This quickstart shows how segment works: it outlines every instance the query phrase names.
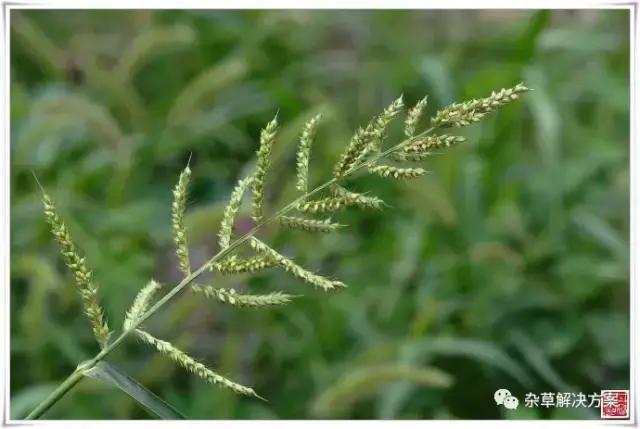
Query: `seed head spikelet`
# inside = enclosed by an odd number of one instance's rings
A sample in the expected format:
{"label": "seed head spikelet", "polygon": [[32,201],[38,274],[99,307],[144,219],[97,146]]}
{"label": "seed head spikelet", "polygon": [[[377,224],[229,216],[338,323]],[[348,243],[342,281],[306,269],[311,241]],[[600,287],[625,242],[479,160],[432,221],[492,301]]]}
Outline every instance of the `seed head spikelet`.
{"label": "seed head spikelet", "polygon": [[253,273],[279,265],[277,261],[270,257],[261,255],[248,258],[240,258],[234,255],[227,258],[223,261],[219,263],[215,263],[211,265],[211,269],[223,274]]}
{"label": "seed head spikelet", "polygon": [[235,223],[235,218],[241,204],[243,196],[247,188],[252,182],[255,179],[251,176],[240,180],[232,192],[229,203],[225,208],[219,232],[219,245],[222,250],[229,246],[233,232],[233,228]]}
{"label": "seed head spikelet", "polygon": [[302,193],[306,193],[308,190],[308,176],[311,146],[322,115],[317,115],[306,123],[303,129],[297,154],[297,176],[296,189]]}
{"label": "seed head spikelet", "polygon": [[424,138],[411,141],[403,147],[403,152],[406,154],[418,154],[429,153],[434,150],[447,148],[466,141],[465,137],[449,135],[436,135],[432,136],[428,136]]}
{"label": "seed head spikelet", "polygon": [[133,303],[126,315],[123,327],[125,330],[129,330],[133,324],[140,319],[142,315],[146,312],[153,297],[156,291],[160,290],[161,285],[152,279],[141,289],[135,298]]}
{"label": "seed head spikelet", "polygon": [[297,208],[300,212],[315,214],[333,212],[340,209],[348,207],[369,208],[379,209],[382,205],[383,201],[375,197],[357,196],[352,196],[342,195],[323,198],[323,199],[307,201],[299,204]]}
{"label": "seed head spikelet", "polygon": [[269,122],[265,128],[261,131],[260,140],[260,146],[257,155],[256,170],[254,174],[254,179],[252,184],[253,198],[253,207],[252,218],[257,222],[261,220],[262,216],[264,201],[264,187],[266,175],[270,164],[270,157],[278,126],[277,113],[273,120]]}
{"label": "seed head spikelet", "polygon": [[186,236],[185,215],[188,186],[191,176],[191,170],[188,164],[185,169],[180,174],[178,182],[173,191],[174,199],[172,205],[172,224],[177,257],[179,267],[185,275],[189,275],[191,270],[190,266],[188,245]]}
{"label": "seed head spikelet", "polygon": [[431,122],[433,126],[442,128],[451,127],[462,127],[479,121],[487,114],[494,112],[504,105],[519,98],[521,94],[531,90],[522,83],[520,83],[513,87],[494,92],[490,96],[479,99],[474,99],[459,103],[454,103],[436,113]]}
{"label": "seed head spikelet", "polygon": [[408,112],[407,117],[405,121],[405,125],[404,132],[406,137],[411,138],[415,135],[416,128],[422,116],[423,111],[427,104],[428,96],[426,96],[415,104]]}
{"label": "seed head spikelet", "polygon": [[385,201],[373,196],[369,196],[353,192],[338,186],[334,186],[334,195],[330,197],[302,202],[297,205],[297,209],[301,212],[314,214],[331,212],[348,207],[353,207],[363,209],[380,209]]}
{"label": "seed head spikelet", "polygon": [[194,359],[186,353],[180,350],[169,342],[158,339],[154,337],[150,334],[140,329],[136,329],[136,333],[141,340],[157,349],[160,353],[165,355],[178,364],[187,370],[202,378],[209,383],[225,387],[237,393],[249,396],[253,396],[265,400],[261,397],[253,389],[234,382],[214,372],[201,363]]}
{"label": "seed head spikelet", "polygon": [[369,134],[367,130],[363,128],[359,128],[354,134],[342,155],[340,157],[334,168],[334,177],[342,177],[349,169],[353,167],[360,155],[366,150],[369,140]]}
{"label": "seed head spikelet", "polygon": [[377,165],[369,169],[370,173],[376,174],[382,177],[400,179],[413,178],[421,176],[425,174],[426,170],[419,168],[401,168],[393,166],[383,165]]}
{"label": "seed head spikelet", "polygon": [[380,148],[387,127],[390,122],[404,107],[403,100],[402,95],[395,100],[368,124],[366,128],[359,128],[351,139],[347,147],[339,159],[334,168],[334,177],[338,178],[342,176],[352,167],[360,163],[372,152],[378,152]]}
{"label": "seed head spikelet", "polygon": [[294,296],[281,292],[277,292],[261,295],[240,294],[233,289],[216,288],[212,286],[207,286],[195,285],[191,287],[193,292],[202,294],[208,298],[215,299],[221,302],[240,307],[259,307],[280,306],[289,303]]}
{"label": "seed head spikelet", "polygon": [[313,273],[305,269],[298,265],[289,258],[282,255],[261,241],[254,237],[250,237],[250,241],[251,247],[257,252],[268,255],[277,260],[282,268],[296,277],[311,285],[319,287],[326,291],[339,287],[346,287],[346,285],[339,281],[331,280]]}
{"label": "seed head spikelet", "polygon": [[368,132],[370,137],[371,151],[379,151],[383,139],[388,125],[395,116],[402,111],[404,107],[403,96],[401,95],[388,106],[384,109],[382,113],[374,119]]}
{"label": "seed head spikelet", "polygon": [[342,224],[334,223],[329,219],[321,219],[323,220],[305,218],[290,216],[281,216],[278,220],[281,225],[288,228],[310,232],[324,232],[326,233],[334,231],[343,226]]}
{"label": "seed head spikelet", "polygon": [[98,299],[98,287],[94,284],[92,273],[86,263],[85,258],[80,256],[72,239],[69,231],[65,224],[57,212],[52,200],[47,194],[43,192],[44,215],[51,228],[52,233],[59,245],[66,264],[73,272],[76,286],[80,294],[84,310],[90,322],[95,337],[102,348],[106,347],[111,333],[110,332]]}
{"label": "seed head spikelet", "polygon": [[391,155],[391,159],[398,162],[422,162],[434,154],[430,152],[413,153],[401,152],[396,152]]}

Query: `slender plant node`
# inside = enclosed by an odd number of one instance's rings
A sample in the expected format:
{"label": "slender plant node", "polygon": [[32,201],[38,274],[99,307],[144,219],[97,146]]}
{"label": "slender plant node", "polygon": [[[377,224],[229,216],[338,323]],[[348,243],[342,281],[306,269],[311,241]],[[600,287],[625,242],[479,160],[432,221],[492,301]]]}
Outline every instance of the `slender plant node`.
{"label": "slender plant node", "polygon": [[57,212],[52,200],[47,194],[43,192],[44,215],[51,228],[51,232],[60,246],[62,254],[68,267],[72,270],[76,286],[80,294],[85,313],[90,322],[94,336],[102,349],[107,346],[111,333],[109,329],[99,302],[98,295],[98,287],[94,284],[92,273],[86,263],[85,258],[80,256],[72,239],[69,230]]}

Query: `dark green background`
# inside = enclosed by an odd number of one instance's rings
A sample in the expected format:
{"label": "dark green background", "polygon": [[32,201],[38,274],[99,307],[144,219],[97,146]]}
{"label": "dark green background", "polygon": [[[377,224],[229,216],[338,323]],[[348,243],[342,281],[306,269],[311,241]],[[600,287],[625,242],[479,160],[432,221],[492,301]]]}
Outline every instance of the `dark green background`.
{"label": "dark green background", "polygon": [[[191,418],[599,418],[599,410],[524,408],[511,412],[496,407],[492,398],[496,388],[507,388],[522,400],[526,392],[585,392],[629,387],[629,13],[623,10],[555,11],[62,11],[14,11],[11,15],[11,407],[14,418],[22,417],[96,348],[72,283],[44,222],[32,169],[56,201],[77,242],[94,269],[111,326],[117,329],[136,291],[151,277],[169,285],[178,281],[170,229],[171,189],[191,153],[194,176],[187,217],[193,261],[199,264],[214,252],[221,211],[237,178],[251,170],[260,128],[278,111],[282,125],[268,186],[268,211],[294,198],[295,144],[303,123],[320,110],[325,116],[312,153],[312,183],[324,181],[351,133],[402,92],[409,104],[429,93],[429,114],[452,101],[481,96],[522,80],[536,90],[478,124],[461,131],[469,142],[430,159],[429,176],[400,184],[366,176],[352,181],[352,189],[373,191],[391,206],[380,212],[347,211],[336,218],[350,228],[322,237],[267,228],[260,236],[304,265],[349,284],[348,290],[321,294],[276,269],[254,277],[222,278],[217,284],[252,291],[284,290],[305,295],[286,307],[266,310],[232,309],[185,293],[145,324],[152,333],[179,346],[227,376],[256,388],[269,402],[247,399],[208,385],[134,340],[119,349],[108,358]],[[84,381],[49,412],[48,418],[147,418],[148,414],[123,394],[93,381]],[[381,369],[407,369],[410,380],[422,377],[424,384],[383,378]],[[435,387],[424,369],[435,368],[450,375],[450,387]],[[246,230],[250,221],[245,211],[239,229]]]}

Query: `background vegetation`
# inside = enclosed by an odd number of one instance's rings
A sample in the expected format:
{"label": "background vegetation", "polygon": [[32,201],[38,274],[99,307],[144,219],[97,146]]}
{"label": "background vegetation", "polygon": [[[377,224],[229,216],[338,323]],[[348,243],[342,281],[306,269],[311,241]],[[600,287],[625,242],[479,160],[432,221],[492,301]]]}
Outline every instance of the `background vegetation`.
{"label": "background vegetation", "polygon": [[[262,11],[258,12],[152,11],[31,11],[11,14],[11,408],[13,418],[22,417],[82,360],[94,354],[96,348],[73,287],[43,220],[33,169],[53,196],[95,272],[111,324],[117,327],[135,293],[151,277],[170,284],[179,280],[170,234],[171,189],[191,153],[194,178],[188,221],[193,258],[199,263],[215,251],[219,217],[235,180],[252,166],[260,128],[278,111],[283,127],[275,152],[276,173],[270,177],[270,208],[280,206],[294,196],[294,149],[302,124],[321,109],[325,117],[312,157],[312,178],[323,179],[353,131],[402,92],[410,103],[429,93],[429,113],[452,101],[479,96],[523,80],[536,91],[465,132],[469,143],[428,161],[429,176],[397,185],[372,176],[354,180],[355,189],[374,188],[393,208],[380,213],[347,212],[339,220],[351,227],[326,238],[269,229],[262,233],[306,265],[347,282],[349,290],[322,294],[281,273],[223,280],[226,286],[261,291],[281,289],[305,295],[287,307],[264,311],[230,309],[186,293],[146,324],[150,331],[173,342],[233,378],[255,387],[268,403],[241,397],[205,384],[141,344],[131,340],[109,358],[191,418],[598,418],[597,413],[578,409],[498,409],[491,399],[496,388],[507,388],[522,400],[526,392],[589,392],[629,386],[629,122],[629,32],[627,11]],[[148,414],[120,392],[86,379],[48,414],[48,418],[148,418]]]}

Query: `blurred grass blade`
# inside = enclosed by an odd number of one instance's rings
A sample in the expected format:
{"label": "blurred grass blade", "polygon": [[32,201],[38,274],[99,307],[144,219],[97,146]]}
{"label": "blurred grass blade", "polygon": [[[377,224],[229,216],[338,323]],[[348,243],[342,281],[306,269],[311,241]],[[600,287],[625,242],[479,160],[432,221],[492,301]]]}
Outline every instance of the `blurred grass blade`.
{"label": "blurred grass blade", "polygon": [[446,388],[452,385],[453,381],[450,375],[434,367],[414,366],[399,364],[390,364],[367,367],[346,372],[337,383],[327,389],[316,399],[313,409],[314,414],[318,416],[332,416],[348,410],[350,406],[359,400],[378,391],[386,384],[399,381],[407,381],[425,386],[439,388]]}
{"label": "blurred grass blade", "polygon": [[167,403],[116,367],[101,360],[93,367],[85,372],[88,377],[96,379],[115,386],[127,394],[154,414],[162,419],[174,420],[181,419],[185,419],[185,417]]}
{"label": "blurred grass blade", "polygon": [[139,33],[130,43],[128,48],[122,55],[117,66],[116,73],[122,81],[127,82],[133,80],[136,74],[143,66],[162,54],[166,54],[193,44],[195,40],[195,33],[193,29],[186,25],[176,25],[172,27],[154,27],[148,28]]}
{"label": "blurred grass blade", "polygon": [[496,345],[491,342],[467,338],[447,337],[436,337],[408,343],[404,347],[417,348],[419,354],[426,358],[436,355],[441,356],[465,356],[471,359],[487,365],[492,366],[505,372],[517,380],[524,386],[528,387],[532,385],[532,380],[530,376],[523,366],[513,359],[505,352]]}
{"label": "blurred grass blade", "polygon": [[560,392],[569,392],[577,390],[572,386],[570,386],[554,368],[549,360],[538,344],[522,331],[515,329],[508,334],[508,338],[512,343],[521,353],[525,361],[548,383]]}
{"label": "blurred grass blade", "polygon": [[20,390],[11,396],[10,407],[10,413],[11,419],[24,419],[27,414],[53,392],[57,386],[55,383],[50,383],[46,384],[38,384],[33,386],[29,386]]}
{"label": "blurred grass blade", "polygon": [[243,79],[248,69],[246,62],[242,59],[234,58],[215,65],[207,69],[190,81],[177,97],[169,112],[167,121],[170,126],[182,125],[199,112],[203,110],[203,104],[213,99],[220,90],[228,87],[233,83]]}

